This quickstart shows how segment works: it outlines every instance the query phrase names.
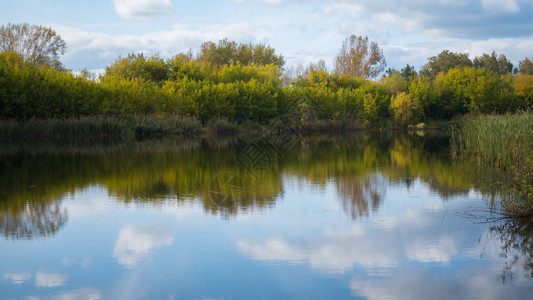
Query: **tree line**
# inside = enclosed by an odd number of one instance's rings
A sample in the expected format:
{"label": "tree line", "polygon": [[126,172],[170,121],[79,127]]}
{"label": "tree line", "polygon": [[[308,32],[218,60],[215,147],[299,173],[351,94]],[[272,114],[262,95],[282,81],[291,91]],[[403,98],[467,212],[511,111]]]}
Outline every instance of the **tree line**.
{"label": "tree line", "polygon": [[[344,42],[335,59],[335,69],[329,73],[323,61],[310,65],[296,76],[289,77],[284,69],[285,59],[268,45],[239,43],[225,39],[218,42],[204,42],[197,53],[180,53],[169,59],[164,59],[156,55],[131,54],[126,57],[119,57],[98,77],[86,71],[74,72],[64,69],[57,57],[65,51],[65,44],[53,30],[42,27],[9,24],[0,28],[0,117],[17,119],[42,118],[62,118],[92,115],[123,116],[156,115],[160,116],[175,115],[198,118],[203,121],[215,118],[223,118],[238,122],[249,120],[264,123],[280,115],[297,113],[301,119],[346,122],[364,122],[377,123],[390,119],[402,126],[468,114],[501,113],[531,108],[533,104],[533,59],[526,58],[515,68],[507,58],[494,52],[470,60],[467,54],[444,51],[428,60],[418,73],[410,64],[401,70],[389,69],[384,72],[386,61],[378,44],[365,37],[350,36]],[[43,31],[40,46],[23,49],[21,41],[38,31]]]}

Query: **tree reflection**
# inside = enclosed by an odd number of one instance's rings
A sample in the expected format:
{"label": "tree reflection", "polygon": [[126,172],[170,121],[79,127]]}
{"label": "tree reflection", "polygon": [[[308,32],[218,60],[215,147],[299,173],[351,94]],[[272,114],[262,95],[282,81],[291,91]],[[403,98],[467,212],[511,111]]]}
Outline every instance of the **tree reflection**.
{"label": "tree reflection", "polygon": [[369,211],[376,212],[380,206],[381,202],[385,195],[386,191],[386,186],[382,179],[376,174],[363,177],[344,178],[337,181],[337,189],[343,204],[343,211],[354,219],[358,217],[369,217]]}
{"label": "tree reflection", "polygon": [[[398,184],[408,186],[414,180],[419,180],[427,184],[444,199],[468,193],[473,184],[483,192],[493,193],[492,188],[483,177],[470,166],[462,163],[453,163],[446,154],[447,137],[407,135],[388,132],[383,134],[369,135],[307,137],[283,154],[270,168],[253,175],[243,173],[238,164],[237,157],[247,144],[242,142],[170,141],[83,147],[29,147],[16,150],[13,146],[0,151],[0,214],[2,230],[5,236],[22,237],[29,232],[40,235],[52,234],[66,222],[66,213],[57,210],[57,200],[90,186],[105,187],[111,198],[124,203],[149,203],[153,205],[161,205],[170,199],[181,201],[188,199],[200,202],[206,212],[227,218],[251,211],[266,209],[273,206],[284,190],[284,176],[295,177],[299,180],[323,186],[332,181],[342,202],[346,214],[354,218],[366,216],[378,210],[382,202],[389,184]],[[233,183],[215,188],[212,183],[221,174],[233,174]]]}
{"label": "tree reflection", "polygon": [[260,210],[274,206],[276,197],[283,192],[282,180],[278,170],[274,169],[269,172],[265,172],[252,175],[242,172],[238,169],[233,172],[222,172],[214,175],[210,182],[205,185],[201,193],[201,200],[205,210],[213,214],[218,214],[226,218],[237,215],[236,214],[254,210]]}
{"label": "tree reflection", "polygon": [[512,279],[517,272],[523,272],[526,277],[533,278],[533,220],[529,219],[513,219],[505,221],[502,225],[491,226],[491,232],[496,232],[500,238],[502,251],[500,255],[506,259],[505,267],[502,273],[502,279],[504,283],[507,278]]}
{"label": "tree reflection", "polygon": [[48,236],[53,235],[64,226],[68,218],[66,210],[61,208],[60,202],[52,202],[50,203],[32,203],[27,205],[24,209],[17,211],[8,210],[7,212],[0,213],[0,228],[2,236],[9,238],[20,239],[30,239],[39,236]]}

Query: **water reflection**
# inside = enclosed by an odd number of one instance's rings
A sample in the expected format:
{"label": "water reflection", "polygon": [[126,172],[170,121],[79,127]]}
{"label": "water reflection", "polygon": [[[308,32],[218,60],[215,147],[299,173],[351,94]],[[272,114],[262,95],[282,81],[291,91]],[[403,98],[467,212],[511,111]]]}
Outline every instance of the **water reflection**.
{"label": "water reflection", "polygon": [[[247,143],[238,141],[213,145],[206,141],[182,142],[178,141],[99,146],[94,147],[6,149],[0,151],[0,233],[7,239],[33,241],[12,241],[11,256],[16,256],[18,248],[31,243],[51,247],[43,259],[51,263],[33,269],[4,262],[0,290],[6,282],[12,287],[34,287],[50,290],[50,297],[87,297],[120,298],[114,294],[107,294],[103,281],[115,282],[115,277],[125,274],[117,284],[121,292],[165,298],[174,293],[158,294],[150,286],[166,283],[166,290],[208,289],[210,293],[183,293],[185,298],[222,298],[232,296],[239,284],[252,285],[249,268],[264,281],[292,276],[286,266],[321,276],[326,279],[342,278],[349,295],[373,299],[392,298],[421,298],[446,291],[450,297],[465,298],[481,295],[503,295],[506,287],[494,285],[494,273],[499,277],[503,263],[499,254],[507,255],[503,278],[519,273],[532,274],[532,225],[524,221],[494,225],[491,229],[497,243],[480,236],[490,229],[469,224],[454,212],[469,205],[487,205],[470,195],[497,195],[485,173],[474,165],[449,160],[446,147],[447,137],[407,135],[387,133],[376,135],[315,137],[302,140],[276,160],[270,169],[251,175],[239,168],[236,158]],[[107,277],[83,287],[77,275],[92,268]],[[530,290],[531,282],[520,280],[512,282],[518,296]],[[216,274],[232,278],[221,285]],[[29,266],[45,264],[35,256]],[[436,279],[432,270],[438,270],[444,278]],[[302,284],[302,290],[308,291],[310,284]],[[268,294],[273,298],[290,294]],[[240,294],[241,298],[254,298],[249,294]],[[275,291],[286,291],[286,283],[282,287]],[[490,244],[494,249],[487,250],[484,244]],[[71,253],[64,245],[73,246]],[[207,286],[194,286],[201,281]]]}
{"label": "water reflection", "polygon": [[113,251],[113,256],[121,265],[132,268],[138,264],[140,260],[156,248],[164,246],[169,246],[173,244],[174,240],[174,234],[168,229],[148,225],[138,226],[130,226],[132,225],[124,227],[120,232]]}
{"label": "water reflection", "polygon": [[64,225],[68,218],[67,212],[61,210],[58,201],[67,195],[71,195],[89,186],[103,186],[113,198],[122,203],[151,203],[155,205],[165,199],[172,198],[180,200],[193,198],[201,202],[206,212],[217,214],[227,218],[251,211],[266,209],[275,205],[276,199],[284,193],[283,176],[295,176],[323,187],[329,180],[334,180],[346,214],[354,218],[365,217],[378,210],[385,195],[387,182],[406,184],[408,188],[413,178],[420,178],[446,199],[458,195],[467,195],[472,183],[471,172],[464,172],[468,167],[452,163],[448,160],[445,148],[447,139],[403,135],[393,136],[389,133],[375,136],[362,135],[327,138],[321,137],[309,138],[296,145],[269,169],[255,176],[242,172],[235,160],[246,143],[225,143],[216,147],[200,142],[180,142],[137,144],[122,146],[83,148],[46,148],[36,154],[34,147],[17,151],[11,148],[0,152],[0,224],[3,236],[17,238],[28,238],[53,234]]}
{"label": "water reflection", "polygon": [[57,287],[64,286],[69,278],[67,276],[63,274],[51,273],[40,273],[40,272],[35,275],[35,285],[39,287]]}
{"label": "water reflection", "polygon": [[524,273],[527,277],[532,278],[533,276],[533,221],[528,219],[505,220],[502,224],[491,226],[491,231],[496,234],[500,238],[502,250],[501,256],[506,259],[505,267],[502,273],[502,280],[512,279],[515,273]]}
{"label": "water reflection", "polygon": [[363,177],[348,178],[350,177],[340,179],[337,181],[337,189],[343,204],[343,208],[346,213],[354,219],[358,217],[368,217],[370,211],[375,213],[378,209],[386,193],[386,183],[383,178],[375,174],[368,175]]}
{"label": "water reflection", "polygon": [[[272,233],[275,236],[264,239],[240,239],[236,244],[240,252],[251,259],[268,262],[289,262],[295,264],[309,264],[311,268],[316,269],[322,272],[342,274],[356,269],[368,276],[387,276],[393,274],[395,269],[409,261],[424,263],[434,263],[446,265],[456,258],[470,258],[477,254],[471,253],[459,253],[459,248],[456,244],[456,239],[464,234],[461,224],[456,223],[456,218],[451,219],[444,223],[445,229],[441,232],[435,230],[435,216],[442,216],[446,209],[442,206],[431,208],[428,203],[420,209],[404,211],[402,215],[397,215],[392,211],[381,211],[379,215],[381,220],[376,223],[358,222],[347,224],[340,222],[333,222],[334,226],[319,226],[312,231],[301,233],[296,236],[290,234],[281,229]],[[414,205],[403,191],[397,191],[381,198],[382,201],[409,201],[408,205]],[[310,206],[322,208],[322,199],[307,199]],[[416,189],[421,189],[422,183],[416,179],[413,183]],[[466,241],[474,247],[476,241]],[[309,220],[298,220],[303,223]]]}
{"label": "water reflection", "polygon": [[18,209],[9,209],[0,214],[0,229],[3,236],[16,239],[30,239],[37,236],[48,236],[53,235],[64,226],[68,219],[67,211],[61,207],[60,201],[51,201],[53,202],[33,203],[28,203],[25,207]]}
{"label": "water reflection", "polygon": [[32,274],[22,273],[8,273],[4,275],[5,278],[11,281],[12,281],[13,284],[18,285],[22,284],[27,281],[31,279],[33,276]]}

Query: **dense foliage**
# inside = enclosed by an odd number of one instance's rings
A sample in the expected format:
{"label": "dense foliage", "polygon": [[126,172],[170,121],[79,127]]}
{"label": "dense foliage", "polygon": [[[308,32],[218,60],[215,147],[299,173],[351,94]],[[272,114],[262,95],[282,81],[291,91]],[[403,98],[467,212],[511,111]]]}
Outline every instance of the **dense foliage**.
{"label": "dense foliage", "polygon": [[[280,115],[297,114],[297,119],[307,122],[325,121],[360,125],[364,123],[383,125],[383,120],[393,119],[400,127],[438,119],[447,119],[464,114],[505,113],[533,107],[533,75],[527,74],[525,64],[521,63],[520,69],[524,73],[511,75],[512,66],[503,55],[485,55],[470,61],[467,56],[446,51],[432,58],[418,75],[410,65],[400,71],[389,69],[379,82],[336,72],[329,72],[323,67],[314,67],[288,82],[283,76],[283,58],[275,54],[273,49],[262,45],[240,44],[223,40],[219,44],[205,43],[200,53],[195,57],[190,53],[177,55],[170,59],[134,54],[115,60],[98,79],[84,72],[77,73],[37,64],[15,52],[0,53],[0,118],[26,120],[32,118],[66,118],[97,115],[127,117],[138,116],[178,116],[198,119],[204,124],[210,120],[222,118],[240,123],[247,120],[264,123]],[[224,53],[229,57],[221,58]]]}
{"label": "dense foliage", "polygon": [[209,63],[218,66],[234,64],[251,65],[272,65],[283,66],[285,62],[282,56],[275,54],[275,50],[269,46],[261,44],[254,45],[252,44],[239,44],[234,41],[230,41],[227,39],[223,39],[217,44],[210,42],[206,42],[201,45],[201,49],[197,57],[197,60],[202,63]]}

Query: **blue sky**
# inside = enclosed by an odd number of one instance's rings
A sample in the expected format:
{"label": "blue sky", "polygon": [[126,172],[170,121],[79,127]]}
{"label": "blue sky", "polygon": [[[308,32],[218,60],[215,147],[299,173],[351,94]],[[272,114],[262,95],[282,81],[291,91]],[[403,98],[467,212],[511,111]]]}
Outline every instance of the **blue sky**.
{"label": "blue sky", "polygon": [[346,37],[352,34],[366,36],[375,41],[382,47],[389,67],[401,68],[408,63],[418,68],[430,57],[445,49],[468,53],[472,57],[493,51],[505,54],[516,65],[523,57],[533,57],[533,0],[437,0],[433,1],[411,0],[242,0],[195,1],[170,0],[1,0],[0,24],[25,22],[53,27],[67,42],[68,51],[62,59],[67,68],[75,70],[86,68],[90,70],[101,70],[119,56],[134,52],[150,54],[158,53],[163,57],[170,57],[177,53],[197,50],[204,41],[217,41],[225,37],[240,42],[267,43],[286,58],[287,67],[310,63],[323,59],[332,67],[334,58]]}

